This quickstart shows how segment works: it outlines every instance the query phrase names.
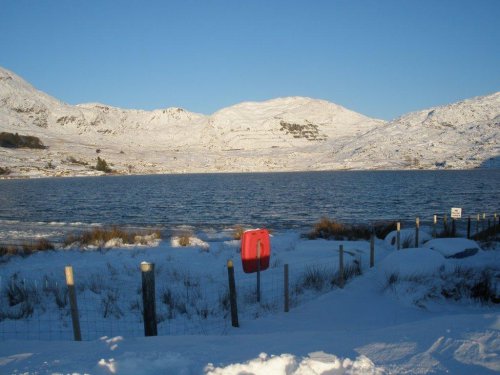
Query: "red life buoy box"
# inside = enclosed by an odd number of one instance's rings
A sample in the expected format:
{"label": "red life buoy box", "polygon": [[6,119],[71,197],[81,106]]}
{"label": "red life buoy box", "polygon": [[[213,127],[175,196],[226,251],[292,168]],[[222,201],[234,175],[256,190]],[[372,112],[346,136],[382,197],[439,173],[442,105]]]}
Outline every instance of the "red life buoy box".
{"label": "red life buoy box", "polygon": [[243,233],[241,241],[241,254],[243,269],[245,273],[253,273],[258,271],[260,263],[260,271],[263,271],[269,267],[270,253],[271,252],[270,245],[270,239],[268,230],[264,229],[247,230]]}

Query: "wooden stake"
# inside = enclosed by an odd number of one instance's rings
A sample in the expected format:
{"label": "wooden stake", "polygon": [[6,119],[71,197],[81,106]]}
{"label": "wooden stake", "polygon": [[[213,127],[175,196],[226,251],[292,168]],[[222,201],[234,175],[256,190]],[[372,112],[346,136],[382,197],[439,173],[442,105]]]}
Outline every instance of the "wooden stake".
{"label": "wooden stake", "polygon": [[343,245],[339,245],[339,284],[340,288],[343,288],[344,286],[344,252]]}
{"label": "wooden stake", "polygon": [[372,232],[370,240],[370,268],[374,267],[374,262],[375,248],[374,244],[375,236]]}
{"label": "wooden stake", "polygon": [[156,306],[155,299],[155,286],[154,263],[142,262],[140,266],[142,277],[143,311],[144,309],[143,315],[145,336],[157,336]]}
{"label": "wooden stake", "polygon": [[238,315],[236,290],[235,281],[233,262],[230,260],[227,261],[228,276],[230,300],[231,317],[232,327],[239,327]]}
{"label": "wooden stake", "polygon": [[401,248],[401,232],[400,234],[401,228],[401,223],[399,222],[397,222],[397,231],[396,238],[397,250],[400,250]]}
{"label": "wooden stake", "polygon": [[433,216],[433,231],[432,235],[434,239],[435,238],[437,237],[436,225],[437,227],[437,216],[435,213]]}
{"label": "wooden stake", "polygon": [[284,268],[284,312],[289,312],[289,265],[285,263]]}
{"label": "wooden stake", "polygon": [[75,289],[73,271],[72,266],[66,266],[65,269],[66,283],[68,288],[70,307],[71,311],[72,323],[74,335],[74,341],[80,341],[82,340],[81,336],[81,332],[79,320],[79,314],[78,310],[76,294]]}
{"label": "wooden stake", "polygon": [[419,246],[419,230],[420,224],[419,217],[416,218],[415,236],[415,247],[418,248]]}

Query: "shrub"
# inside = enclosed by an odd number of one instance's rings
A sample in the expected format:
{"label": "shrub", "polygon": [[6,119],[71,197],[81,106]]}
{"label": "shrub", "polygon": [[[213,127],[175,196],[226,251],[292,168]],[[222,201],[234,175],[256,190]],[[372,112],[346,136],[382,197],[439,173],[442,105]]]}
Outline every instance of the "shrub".
{"label": "shrub", "polygon": [[397,222],[395,221],[391,221],[389,222],[381,222],[375,223],[374,228],[375,234],[378,238],[383,239],[385,239],[390,232],[397,230]]}
{"label": "shrub", "polygon": [[94,228],[89,231],[85,231],[77,235],[73,234],[68,235],[63,242],[64,246],[70,246],[76,243],[80,246],[86,246],[90,245],[97,246],[102,246],[107,242],[114,239],[119,239],[125,244],[133,245],[134,244],[146,244],[145,237],[149,236],[153,239],[161,239],[161,232],[158,230],[136,231],[128,231],[115,226],[110,228]]}
{"label": "shrub", "polygon": [[38,251],[54,250],[55,246],[48,240],[44,238],[41,238],[34,242],[27,242],[21,245],[8,245],[0,246],[0,256],[8,256],[17,255],[28,256]]}
{"label": "shrub", "polygon": [[473,239],[477,241],[488,241],[486,240],[497,238],[500,234],[500,223],[497,224],[495,223],[484,230],[472,236]]}
{"label": "shrub", "polygon": [[313,230],[308,235],[309,240],[319,238],[340,240],[349,239],[347,240],[364,239],[366,240],[370,238],[372,232],[368,226],[360,225],[356,226],[343,224],[327,218],[323,217],[319,222],[315,224]]}
{"label": "shrub", "polygon": [[111,173],[113,170],[110,168],[105,160],[98,157],[95,169],[99,171],[101,171],[105,173]]}
{"label": "shrub", "polygon": [[9,168],[5,167],[6,168],[0,167],[0,175],[7,175],[11,173],[11,170]]}
{"label": "shrub", "polygon": [[305,289],[320,291],[324,289],[325,287],[329,285],[330,281],[333,280],[333,276],[331,272],[325,267],[308,267],[305,271],[300,282],[301,286]]}
{"label": "shrub", "polygon": [[237,240],[241,240],[242,237],[245,230],[241,225],[238,225],[234,227],[233,238],[233,239]]}
{"label": "shrub", "polygon": [[46,149],[47,147],[43,145],[39,138],[34,136],[27,136],[5,132],[1,132],[0,135],[0,147],[11,148],[23,148],[42,149]]}
{"label": "shrub", "polygon": [[74,164],[82,165],[87,166],[88,164],[89,163],[79,160],[72,156],[68,156],[66,160],[68,162]]}
{"label": "shrub", "polygon": [[188,233],[183,233],[178,236],[178,241],[180,246],[185,247],[190,245],[190,234]]}

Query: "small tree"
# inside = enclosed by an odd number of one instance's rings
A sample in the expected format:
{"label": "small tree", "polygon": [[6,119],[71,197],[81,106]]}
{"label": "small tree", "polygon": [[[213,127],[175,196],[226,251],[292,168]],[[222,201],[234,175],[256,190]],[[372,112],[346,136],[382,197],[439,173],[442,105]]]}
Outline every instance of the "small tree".
{"label": "small tree", "polygon": [[97,159],[97,163],[95,169],[103,172],[108,173],[112,172],[112,169],[108,166],[106,161],[105,160],[98,157]]}

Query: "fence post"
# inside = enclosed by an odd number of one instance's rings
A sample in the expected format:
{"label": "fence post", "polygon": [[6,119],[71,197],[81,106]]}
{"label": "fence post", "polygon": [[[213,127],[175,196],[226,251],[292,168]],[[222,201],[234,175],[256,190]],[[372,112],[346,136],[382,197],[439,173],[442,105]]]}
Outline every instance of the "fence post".
{"label": "fence post", "polygon": [[437,237],[437,233],[436,229],[437,223],[437,216],[435,213],[433,216],[433,228],[432,237],[435,238]]}
{"label": "fence post", "polygon": [[449,231],[448,230],[448,225],[447,216],[445,213],[443,216],[443,227],[445,235],[448,236]]}
{"label": "fence post", "polygon": [[483,219],[481,225],[482,223],[481,227],[482,232],[483,231],[485,230],[486,214],[487,213],[483,213],[482,218]]}
{"label": "fence post", "polygon": [[416,223],[415,230],[415,248],[418,248],[419,246],[419,230],[420,224],[419,217],[417,217],[416,220],[415,225]]}
{"label": "fence post", "polygon": [[452,237],[456,237],[456,219],[454,218],[452,218],[452,226],[451,235]]}
{"label": "fence post", "polygon": [[400,222],[397,222],[397,231],[396,238],[397,250],[400,250],[401,248],[401,235],[400,230],[401,232],[401,226]]}
{"label": "fence post", "polygon": [[140,266],[142,277],[143,311],[144,309],[143,315],[145,336],[157,336],[156,308],[155,303],[155,286],[154,263],[142,262]]}
{"label": "fence post", "polygon": [[373,232],[372,232],[370,240],[370,268],[374,267],[374,258],[375,248],[374,244],[375,236]]}
{"label": "fence post", "polygon": [[480,214],[477,214],[476,230],[476,236],[479,232],[479,226],[480,218]]}
{"label": "fence post", "polygon": [[289,312],[289,265],[285,263],[284,268],[284,312]]}
{"label": "fence post", "polygon": [[344,252],[343,245],[339,245],[339,284],[340,288],[343,288],[344,286]]}
{"label": "fence post", "polygon": [[69,298],[71,313],[74,338],[75,341],[81,341],[81,333],[79,319],[79,314],[78,310],[76,294],[75,290],[73,270],[72,266],[66,266],[65,269],[66,283],[68,288]]}
{"label": "fence post", "polygon": [[227,260],[228,277],[230,298],[231,320],[233,327],[239,327],[238,316],[237,303],[236,288],[235,283],[234,268],[232,260]]}
{"label": "fence post", "polygon": [[471,218],[469,214],[467,224],[467,239],[470,239],[471,223]]}

